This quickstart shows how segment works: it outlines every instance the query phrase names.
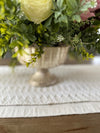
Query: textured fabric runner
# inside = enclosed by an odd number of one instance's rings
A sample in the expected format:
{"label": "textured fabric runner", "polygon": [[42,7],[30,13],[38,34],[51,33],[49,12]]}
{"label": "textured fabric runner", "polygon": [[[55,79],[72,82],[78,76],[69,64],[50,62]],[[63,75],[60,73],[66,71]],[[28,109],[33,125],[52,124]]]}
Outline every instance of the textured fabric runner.
{"label": "textured fabric runner", "polygon": [[4,66],[0,67],[0,117],[23,117],[42,116],[57,115],[75,113],[88,113],[99,112],[100,110],[100,66],[84,65],[76,65],[74,66],[69,65],[65,66],[61,66],[51,69],[50,71],[59,77],[59,83],[53,86],[48,87],[38,88],[32,87],[29,83],[29,81],[32,75],[35,71],[35,69],[31,68],[27,68],[23,66],[17,66],[13,72],[11,68],[7,66]]}

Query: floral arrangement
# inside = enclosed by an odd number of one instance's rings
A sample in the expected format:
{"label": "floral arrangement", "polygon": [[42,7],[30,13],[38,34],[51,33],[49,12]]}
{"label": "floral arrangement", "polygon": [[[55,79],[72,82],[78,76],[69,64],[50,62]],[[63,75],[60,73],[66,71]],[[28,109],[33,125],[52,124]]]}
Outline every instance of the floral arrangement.
{"label": "floral arrangement", "polygon": [[[22,55],[25,51],[24,52],[24,48],[34,46],[36,49],[35,53],[31,55],[34,62],[35,62],[37,58],[41,57],[41,55],[43,52],[43,48],[46,47],[53,47],[70,46],[71,50],[78,55],[83,57],[84,58],[89,58],[93,57],[93,54],[89,52],[92,48],[95,51],[100,53],[100,4],[100,0],[18,0],[0,0],[0,56],[2,57],[7,53],[5,52],[10,51],[12,54],[13,58],[17,57],[18,53]],[[16,53],[15,51],[16,46],[18,49]]]}

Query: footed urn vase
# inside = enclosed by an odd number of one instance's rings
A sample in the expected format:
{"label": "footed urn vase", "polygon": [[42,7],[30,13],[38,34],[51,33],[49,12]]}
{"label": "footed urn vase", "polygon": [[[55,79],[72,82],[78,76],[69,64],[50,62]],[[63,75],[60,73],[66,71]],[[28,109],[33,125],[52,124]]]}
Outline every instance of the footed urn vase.
{"label": "footed urn vase", "polygon": [[[49,68],[52,68],[60,65],[64,63],[67,57],[67,55],[69,47],[46,47],[44,48],[44,52],[41,57],[42,58],[37,59],[36,63],[33,63],[29,66],[34,67],[38,70],[32,75],[32,76],[30,80],[30,84],[33,86],[41,87],[54,85],[55,84],[59,81],[57,77],[53,74],[52,75],[49,71]],[[24,65],[27,63],[25,62],[30,62],[32,60],[30,55],[35,52],[35,48],[33,47],[29,47],[31,48],[25,48],[26,53],[25,53],[22,55],[18,55],[18,57],[17,57],[20,63]],[[27,53],[29,54],[26,54]]]}

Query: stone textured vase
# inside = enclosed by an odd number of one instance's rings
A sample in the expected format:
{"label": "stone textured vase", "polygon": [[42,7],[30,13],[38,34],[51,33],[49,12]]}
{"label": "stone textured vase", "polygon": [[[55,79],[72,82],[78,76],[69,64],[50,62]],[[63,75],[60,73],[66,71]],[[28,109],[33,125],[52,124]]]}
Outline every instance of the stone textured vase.
{"label": "stone textured vase", "polygon": [[[32,63],[31,66],[31,67],[35,67],[37,70],[36,72],[32,77],[30,81],[31,85],[36,86],[40,86],[40,87],[53,85],[57,83],[58,82],[58,78],[53,74],[50,73],[48,69],[54,67],[58,66],[64,63],[67,57],[67,55],[69,47],[45,47],[44,49],[44,53],[43,53],[41,58],[37,59],[36,63]],[[25,51],[29,54],[23,54],[23,56],[19,55],[18,54],[18,59],[21,64],[26,64],[26,62],[30,62],[32,60],[30,55],[35,52],[35,48],[33,47],[29,48],[26,48]]]}

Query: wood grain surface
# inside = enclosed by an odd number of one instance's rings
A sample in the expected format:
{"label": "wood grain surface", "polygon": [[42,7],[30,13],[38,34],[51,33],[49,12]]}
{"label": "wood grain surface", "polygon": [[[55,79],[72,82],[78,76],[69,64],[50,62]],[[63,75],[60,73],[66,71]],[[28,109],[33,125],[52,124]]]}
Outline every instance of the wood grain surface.
{"label": "wood grain surface", "polygon": [[0,119],[0,133],[100,133],[100,114],[98,113],[99,114],[94,114],[76,115],[64,116],[52,117],[48,117],[30,118],[14,118]]}

